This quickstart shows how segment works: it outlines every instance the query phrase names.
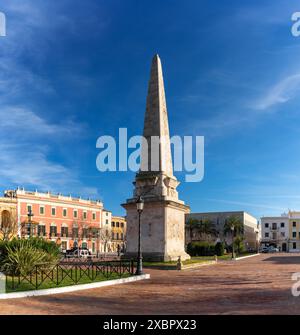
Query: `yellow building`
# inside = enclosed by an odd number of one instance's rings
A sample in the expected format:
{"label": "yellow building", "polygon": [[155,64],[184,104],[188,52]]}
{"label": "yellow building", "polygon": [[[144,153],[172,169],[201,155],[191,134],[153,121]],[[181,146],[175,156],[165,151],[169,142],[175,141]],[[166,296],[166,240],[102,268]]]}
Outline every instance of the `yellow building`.
{"label": "yellow building", "polygon": [[126,245],[126,220],[124,217],[116,216],[112,216],[111,223],[111,246],[112,252],[118,252],[118,250],[121,252],[125,251]]}
{"label": "yellow building", "polygon": [[296,211],[290,211],[289,214],[289,234],[288,247],[288,251],[293,252],[300,252],[300,212]]}
{"label": "yellow building", "polygon": [[6,194],[6,196],[4,197],[0,197],[0,239],[4,239],[8,240],[18,235],[19,230],[17,216],[17,201],[13,194]]}

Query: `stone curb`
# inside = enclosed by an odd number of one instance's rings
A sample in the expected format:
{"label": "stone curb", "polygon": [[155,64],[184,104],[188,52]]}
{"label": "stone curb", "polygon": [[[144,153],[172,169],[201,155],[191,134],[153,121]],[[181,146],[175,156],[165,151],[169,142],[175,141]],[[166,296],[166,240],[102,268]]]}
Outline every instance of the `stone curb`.
{"label": "stone curb", "polygon": [[261,254],[259,253],[251,255],[241,257],[234,259],[237,261],[248,258],[258,256]]}
{"label": "stone curb", "polygon": [[84,290],[98,288],[108,286],[123,284],[137,281],[141,280],[150,279],[150,274],[145,274],[138,276],[134,276],[126,278],[106,281],[101,282],[97,282],[86,284],[75,285],[57,288],[53,288],[40,290],[35,290],[23,292],[4,293],[0,294],[0,300],[7,299],[13,299],[29,297],[34,296],[40,296],[57,294],[66,293]]}
{"label": "stone curb", "polygon": [[182,270],[185,270],[197,268],[204,266],[216,264],[218,263],[215,261],[208,261],[206,262],[198,263],[186,265],[182,265],[184,266],[180,269]]}

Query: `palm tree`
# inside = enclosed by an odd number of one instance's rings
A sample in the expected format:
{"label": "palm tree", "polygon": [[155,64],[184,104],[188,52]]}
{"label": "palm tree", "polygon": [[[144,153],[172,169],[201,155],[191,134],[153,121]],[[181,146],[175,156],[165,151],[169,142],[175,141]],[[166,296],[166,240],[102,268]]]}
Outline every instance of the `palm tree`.
{"label": "palm tree", "polygon": [[[232,215],[225,220],[224,228],[223,229],[224,235],[233,235],[232,238],[232,244],[237,244],[237,247],[239,254],[242,247],[242,243],[244,239],[243,235],[244,233],[244,226],[242,220],[237,216]],[[232,231],[232,227],[234,228]]]}
{"label": "palm tree", "polygon": [[199,228],[201,237],[204,235],[205,236],[217,236],[218,234],[217,229],[216,231],[215,225],[212,220],[207,219],[203,221],[201,221],[200,226]]}
{"label": "palm tree", "polygon": [[242,236],[244,232],[244,226],[242,220],[237,216],[232,215],[225,220],[224,228],[223,229],[224,235],[232,234],[232,227],[234,227],[234,236]]}
{"label": "palm tree", "polygon": [[189,229],[190,235],[190,242],[192,242],[193,238],[193,233],[196,228],[198,229],[199,227],[199,223],[200,223],[198,219],[193,218],[189,218],[186,223],[186,225]]}

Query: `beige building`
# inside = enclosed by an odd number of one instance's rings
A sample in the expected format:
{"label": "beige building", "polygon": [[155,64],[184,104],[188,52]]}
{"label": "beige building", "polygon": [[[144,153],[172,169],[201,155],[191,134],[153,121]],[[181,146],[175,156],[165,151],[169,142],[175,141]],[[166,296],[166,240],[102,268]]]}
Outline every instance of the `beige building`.
{"label": "beige building", "polygon": [[[217,232],[216,236],[211,236],[211,242],[223,241],[228,244],[232,244],[232,237],[224,235],[224,225],[227,219],[234,216],[240,219],[243,224],[244,230],[245,245],[247,249],[252,249],[256,250],[259,245],[259,228],[257,219],[251,215],[246,212],[242,211],[234,211],[230,212],[218,212],[196,213],[191,213],[186,215],[186,223],[192,218],[203,222],[207,220],[212,222]],[[195,230],[191,232],[189,225],[186,225],[186,244],[192,241],[198,241],[202,238],[199,233]]]}
{"label": "beige building", "polygon": [[262,237],[261,238],[261,246],[264,247],[273,246],[279,248],[279,250],[284,252],[288,251],[289,235],[289,218],[288,214],[283,214],[277,217],[271,216],[262,217],[261,220]]}
{"label": "beige building", "polygon": [[287,252],[300,252],[300,211],[290,211],[288,212],[276,217],[261,217],[262,237],[261,242],[262,246],[272,246],[277,247],[280,251]]}
{"label": "beige building", "polygon": [[300,212],[298,211],[289,211],[289,230],[288,247],[288,251],[291,252],[300,252]]}
{"label": "beige building", "polygon": [[121,253],[125,251],[126,244],[125,246],[126,240],[126,221],[124,217],[118,216],[114,216],[112,217],[111,226],[111,247],[113,252],[118,252],[118,249]]}
{"label": "beige building", "polygon": [[12,196],[0,197],[0,239],[9,239],[13,237],[18,235],[18,229],[17,206],[17,200],[11,195]]}

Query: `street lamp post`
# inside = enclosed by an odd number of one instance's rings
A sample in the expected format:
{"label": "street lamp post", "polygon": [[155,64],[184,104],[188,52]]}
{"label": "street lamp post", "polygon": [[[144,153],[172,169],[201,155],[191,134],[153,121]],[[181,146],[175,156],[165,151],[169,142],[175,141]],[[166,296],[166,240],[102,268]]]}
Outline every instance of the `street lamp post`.
{"label": "street lamp post", "polygon": [[234,225],[231,226],[232,236],[232,259],[236,258],[234,256],[234,229],[235,229]]}
{"label": "street lamp post", "polygon": [[138,224],[139,228],[138,241],[138,251],[137,264],[136,275],[142,275],[143,273],[142,264],[142,260],[141,241],[141,215],[143,211],[144,207],[144,202],[141,196],[140,196],[136,202],[137,209],[138,215]]}
{"label": "street lamp post", "polygon": [[32,227],[32,217],[35,215],[32,213],[32,209],[30,208],[27,215],[28,217],[29,234],[29,238],[31,237]]}

